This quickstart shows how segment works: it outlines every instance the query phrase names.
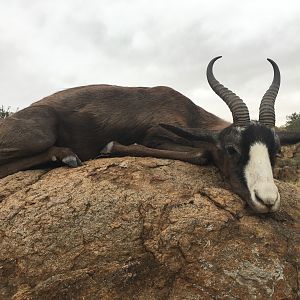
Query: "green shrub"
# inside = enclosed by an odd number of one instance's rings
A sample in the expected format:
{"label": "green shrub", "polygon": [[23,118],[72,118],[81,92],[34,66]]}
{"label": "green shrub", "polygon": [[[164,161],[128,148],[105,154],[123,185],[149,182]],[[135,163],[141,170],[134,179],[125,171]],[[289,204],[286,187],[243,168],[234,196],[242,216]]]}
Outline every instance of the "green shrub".
{"label": "green shrub", "polygon": [[289,130],[300,130],[300,113],[294,113],[292,114],[287,116],[287,121],[285,125],[285,128]]}
{"label": "green shrub", "polygon": [[12,111],[11,113],[10,108],[9,106],[6,110],[3,105],[0,107],[0,119],[3,119],[7,117],[12,114]]}

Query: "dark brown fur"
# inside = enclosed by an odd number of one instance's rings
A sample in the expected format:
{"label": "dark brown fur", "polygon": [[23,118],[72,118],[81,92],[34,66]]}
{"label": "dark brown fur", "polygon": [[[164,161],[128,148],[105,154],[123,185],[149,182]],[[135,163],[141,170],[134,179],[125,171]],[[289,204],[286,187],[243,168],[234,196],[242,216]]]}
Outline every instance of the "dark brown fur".
{"label": "dark brown fur", "polygon": [[103,85],[92,85],[69,89],[54,94],[39,101],[7,118],[0,126],[0,164],[2,165],[18,158],[25,157],[43,152],[53,146],[70,148],[83,161],[94,158],[99,155],[102,148],[111,141],[116,141],[124,145],[136,143],[142,144],[146,140],[150,130],[162,123],[185,127],[218,129],[226,127],[228,123],[197,106],[185,96],[168,87],[138,88]]}

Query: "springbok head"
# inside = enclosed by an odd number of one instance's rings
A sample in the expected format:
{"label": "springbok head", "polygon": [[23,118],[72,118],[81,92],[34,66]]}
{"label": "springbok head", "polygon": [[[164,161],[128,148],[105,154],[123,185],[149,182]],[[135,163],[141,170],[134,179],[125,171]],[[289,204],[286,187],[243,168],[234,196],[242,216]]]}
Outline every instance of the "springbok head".
{"label": "springbok head", "polygon": [[273,212],[278,210],[280,205],[280,195],[273,179],[273,169],[276,155],[280,148],[280,143],[275,131],[275,115],[274,104],[280,85],[280,72],[278,66],[273,60],[267,59],[272,65],[274,72],[273,82],[263,97],[259,109],[259,121],[250,121],[249,112],[247,106],[240,98],[217,81],[214,76],[212,70],[214,62],[221,57],[220,56],[213,59],[209,64],[207,68],[207,75],[208,81],[211,87],[221,98],[228,106],[232,113],[233,119],[233,123],[230,127],[226,128],[220,133],[218,146],[221,150],[224,158],[219,160],[220,167],[229,178],[232,186],[249,204],[254,210],[260,213]]}
{"label": "springbok head", "polygon": [[196,141],[205,141],[209,146],[209,155],[212,156],[214,162],[219,168],[230,182],[234,191],[247,201],[251,208],[258,213],[276,212],[280,206],[280,197],[277,186],[275,185],[273,177],[273,169],[277,152],[280,150],[280,142],[275,130],[275,117],[274,104],[280,85],[280,72],[278,67],[272,59],[267,59],[272,65],[274,72],[273,82],[263,97],[260,105],[259,114],[259,121],[251,121],[248,109],[243,100],[216,80],[213,73],[213,65],[220,56],[211,60],[207,68],[207,78],[210,85],[214,91],[227,105],[232,112],[233,122],[230,126],[217,133],[207,132],[204,133],[202,129],[168,128],[180,135]]}

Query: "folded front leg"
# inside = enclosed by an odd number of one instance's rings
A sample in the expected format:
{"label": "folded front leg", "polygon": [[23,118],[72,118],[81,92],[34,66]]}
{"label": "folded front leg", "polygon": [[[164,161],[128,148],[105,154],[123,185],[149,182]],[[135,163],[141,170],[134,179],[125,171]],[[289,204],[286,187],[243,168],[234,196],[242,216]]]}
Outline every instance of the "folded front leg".
{"label": "folded front leg", "polygon": [[102,150],[100,156],[123,156],[146,157],[151,157],[160,158],[173,159],[188,162],[193,164],[202,165],[207,164],[209,157],[207,152],[195,149],[191,151],[184,152],[180,151],[164,150],[146,147],[146,146],[134,144],[128,146],[122,145],[117,142],[109,142]]}

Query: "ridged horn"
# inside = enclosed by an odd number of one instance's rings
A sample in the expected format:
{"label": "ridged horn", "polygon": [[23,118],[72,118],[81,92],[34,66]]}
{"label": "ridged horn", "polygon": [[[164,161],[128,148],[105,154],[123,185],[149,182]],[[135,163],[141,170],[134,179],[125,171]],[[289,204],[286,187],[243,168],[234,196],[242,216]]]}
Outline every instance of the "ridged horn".
{"label": "ridged horn", "polygon": [[207,79],[209,84],[213,90],[228,106],[231,111],[233,118],[233,124],[236,126],[244,127],[248,125],[250,121],[249,113],[248,109],[246,105],[241,98],[240,98],[234,93],[225,87],[217,81],[213,74],[213,68],[214,62],[223,56],[218,56],[211,60],[207,67]]}
{"label": "ridged horn", "polygon": [[260,104],[259,113],[259,122],[269,127],[274,127],[275,125],[275,109],[274,107],[276,98],[279,90],[280,84],[280,73],[279,69],[277,65],[273,60],[268,58],[267,60],[271,63],[274,71],[274,75],[273,80],[271,85],[264,95]]}

